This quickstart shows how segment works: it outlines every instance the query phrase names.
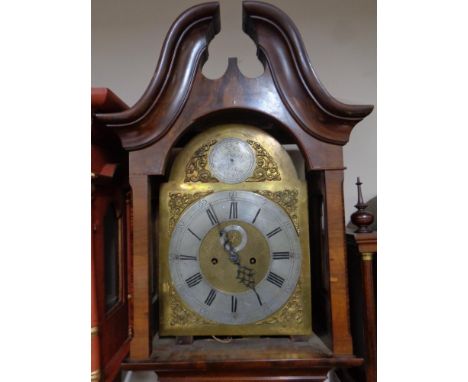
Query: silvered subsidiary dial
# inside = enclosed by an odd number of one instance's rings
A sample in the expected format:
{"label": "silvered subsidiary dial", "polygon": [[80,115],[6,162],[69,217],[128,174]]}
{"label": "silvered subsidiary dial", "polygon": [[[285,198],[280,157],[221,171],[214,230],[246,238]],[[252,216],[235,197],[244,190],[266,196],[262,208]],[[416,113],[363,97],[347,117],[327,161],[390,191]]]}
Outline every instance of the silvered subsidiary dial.
{"label": "silvered subsidiary dial", "polygon": [[211,171],[216,178],[222,182],[231,184],[243,182],[252,175],[255,165],[255,154],[249,144],[242,140],[237,138],[225,138],[216,144],[212,149],[208,158]]}
{"label": "silvered subsidiary dial", "polygon": [[251,323],[267,317],[283,306],[295,289],[301,270],[301,249],[297,232],[292,222],[283,209],[268,199],[253,192],[243,191],[224,191],[211,194],[193,204],[184,212],[176,225],[170,242],[169,261],[172,281],[177,291],[187,305],[202,316],[215,322],[233,325]]}

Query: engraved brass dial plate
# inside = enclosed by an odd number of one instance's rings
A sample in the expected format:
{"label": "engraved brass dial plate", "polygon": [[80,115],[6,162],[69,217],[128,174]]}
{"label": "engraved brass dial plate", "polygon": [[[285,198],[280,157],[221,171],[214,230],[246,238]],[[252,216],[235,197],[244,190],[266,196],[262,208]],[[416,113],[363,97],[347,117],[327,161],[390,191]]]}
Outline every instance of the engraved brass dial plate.
{"label": "engraved brass dial plate", "polygon": [[[176,157],[167,183],[163,184],[160,190],[159,230],[160,244],[159,249],[160,335],[307,335],[311,333],[311,303],[307,203],[306,185],[299,178],[289,155],[277,141],[258,128],[244,125],[224,125],[211,128],[192,139]],[[220,159],[221,171],[209,158],[220,142],[244,142],[237,145],[253,153],[254,161],[223,171],[222,167],[229,167],[230,157]],[[220,144],[220,152],[227,147]]]}

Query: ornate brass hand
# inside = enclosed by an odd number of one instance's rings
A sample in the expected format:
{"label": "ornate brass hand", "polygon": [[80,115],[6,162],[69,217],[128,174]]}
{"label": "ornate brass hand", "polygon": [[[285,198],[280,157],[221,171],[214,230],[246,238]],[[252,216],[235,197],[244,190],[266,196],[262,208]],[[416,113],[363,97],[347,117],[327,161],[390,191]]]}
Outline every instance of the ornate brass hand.
{"label": "ornate brass hand", "polygon": [[227,234],[224,230],[220,230],[220,235],[223,239],[223,248],[229,255],[229,260],[235,264],[239,265],[240,261],[240,259],[239,255],[235,250],[231,243],[230,244],[229,238]]}
{"label": "ornate brass hand", "polygon": [[236,279],[241,283],[249,288],[254,289],[255,283],[254,277],[255,275],[255,271],[251,269],[240,264],[240,256],[233,247],[229,240],[229,238],[225,231],[221,230],[219,235],[224,238],[224,243],[223,247],[226,252],[228,252],[230,261],[237,265],[237,272]]}
{"label": "ornate brass hand", "polygon": [[234,248],[232,244],[229,239],[227,232],[223,229],[220,228],[220,222],[212,205],[210,203],[210,208],[217,222],[217,226],[219,231],[219,234],[222,239],[223,247],[224,251],[229,254],[229,259],[233,264],[237,265],[237,273],[236,278],[240,283],[253,290],[257,294],[255,290],[255,278],[254,280],[255,272],[253,269],[247,267],[240,264],[240,257],[238,253]]}

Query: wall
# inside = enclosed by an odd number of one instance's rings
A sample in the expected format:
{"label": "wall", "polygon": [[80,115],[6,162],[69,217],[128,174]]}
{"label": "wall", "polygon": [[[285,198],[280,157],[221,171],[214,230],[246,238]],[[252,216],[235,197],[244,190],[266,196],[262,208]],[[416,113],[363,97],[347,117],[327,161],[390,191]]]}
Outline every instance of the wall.
{"label": "wall", "polygon": [[[322,82],[332,95],[342,101],[349,103],[376,104],[376,0],[271,0],[267,1],[279,7],[293,19],[301,33],[315,71]],[[179,14],[187,8],[202,1],[177,0],[165,1],[143,0],[93,0],[92,5],[92,86],[109,87],[129,105],[133,105],[144,92],[154,72],[164,38],[171,24]],[[241,31],[241,0],[221,0],[221,31],[209,46],[210,58],[204,68],[205,75],[210,78],[220,78],[226,69],[228,57],[238,57],[241,71],[247,76],[253,77],[262,73],[262,67],[256,58],[254,43]],[[346,213],[347,220],[354,209],[356,198],[356,189],[354,185],[357,175],[363,182],[364,199],[368,199],[376,195],[376,109],[366,120],[356,126],[344,151],[347,169],[344,182]]]}

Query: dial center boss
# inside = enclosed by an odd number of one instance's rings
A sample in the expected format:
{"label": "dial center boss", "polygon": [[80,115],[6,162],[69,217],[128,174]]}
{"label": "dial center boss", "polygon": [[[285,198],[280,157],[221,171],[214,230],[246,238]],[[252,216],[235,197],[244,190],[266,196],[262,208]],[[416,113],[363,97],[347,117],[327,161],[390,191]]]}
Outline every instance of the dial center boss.
{"label": "dial center boss", "polygon": [[201,242],[199,253],[200,269],[207,282],[213,287],[226,293],[239,293],[246,292],[250,290],[247,286],[239,281],[238,272],[239,267],[230,257],[229,251],[226,251],[226,247],[231,247],[238,256],[239,264],[250,269],[254,272],[253,278],[256,285],[262,281],[266,276],[270,266],[271,259],[269,246],[264,236],[260,231],[251,224],[241,221],[229,221],[220,224],[219,227],[213,227],[206,235]]}

